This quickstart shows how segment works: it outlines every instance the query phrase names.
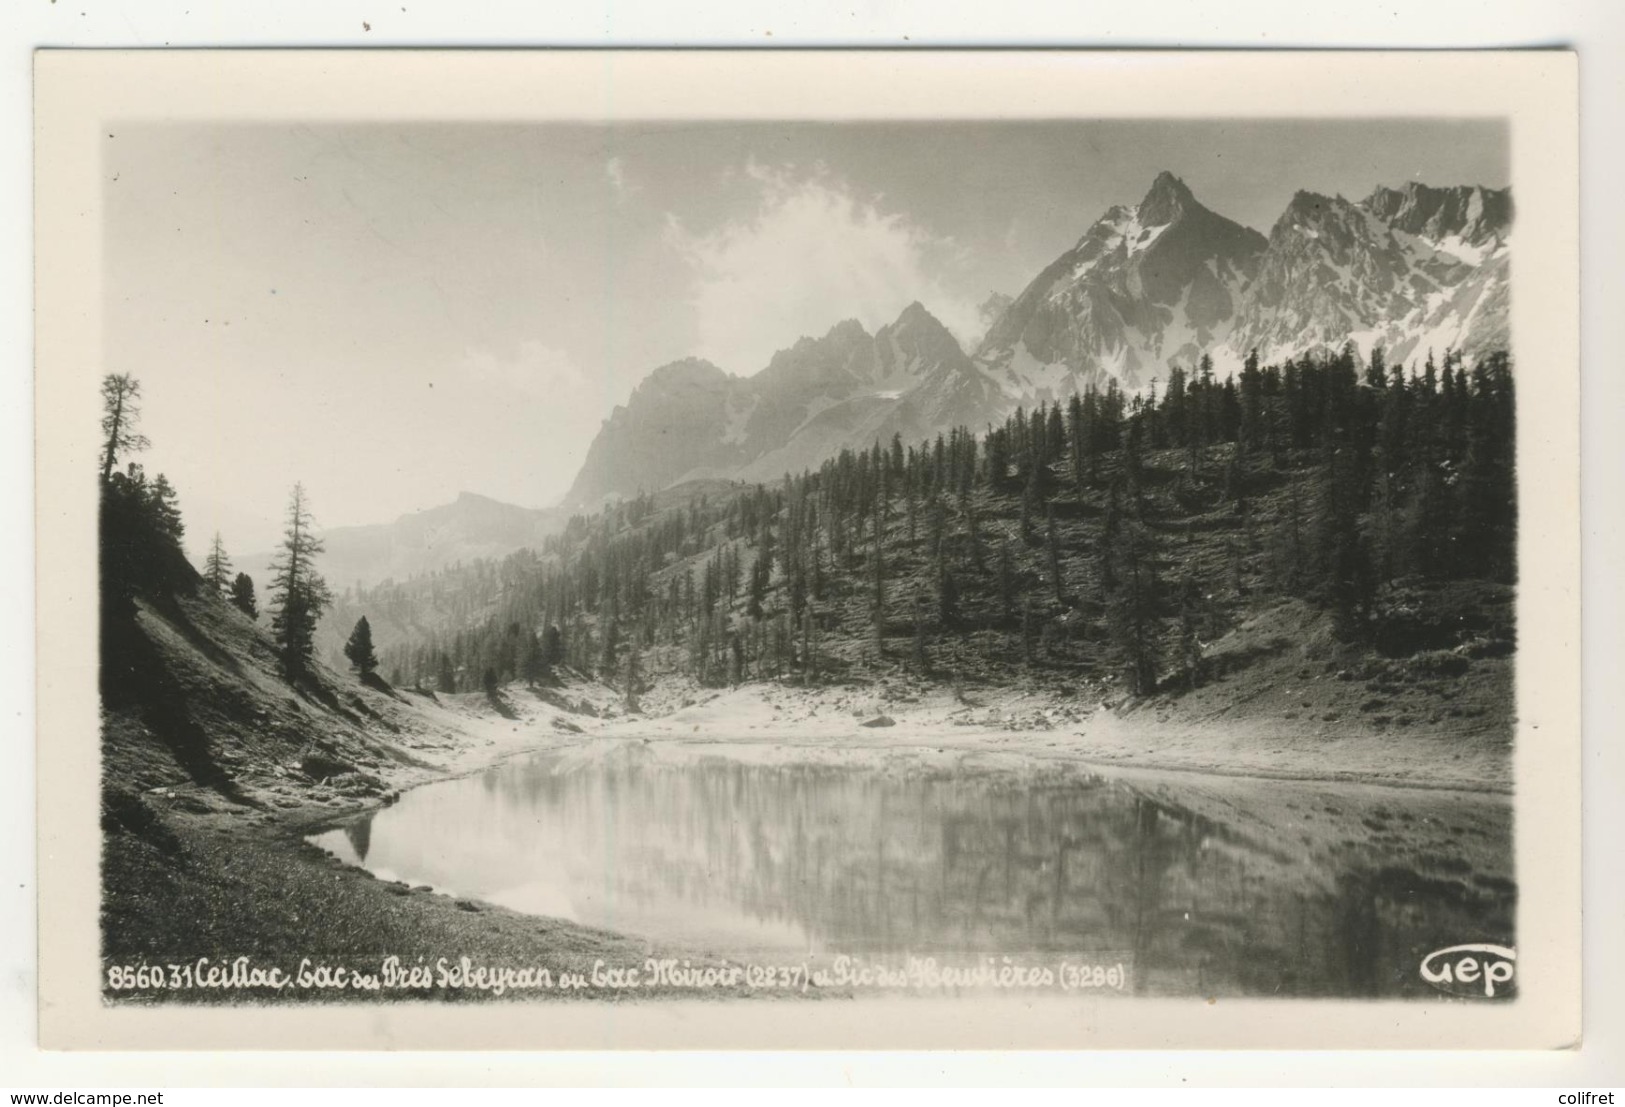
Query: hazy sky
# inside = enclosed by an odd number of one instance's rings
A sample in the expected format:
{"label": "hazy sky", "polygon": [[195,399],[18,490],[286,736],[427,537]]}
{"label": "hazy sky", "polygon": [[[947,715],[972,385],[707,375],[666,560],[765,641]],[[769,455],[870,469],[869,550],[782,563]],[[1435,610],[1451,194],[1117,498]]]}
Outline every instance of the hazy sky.
{"label": "hazy sky", "polygon": [[149,468],[167,472],[180,491],[194,551],[217,529],[238,553],[269,548],[291,483],[302,479],[325,526],[385,521],[471,491],[537,507],[566,491],[599,424],[652,367],[696,353],[741,376],[758,372],[776,349],[853,316],[873,331],[917,298],[965,338],[978,332],[976,306],[993,290],[1015,295],[1113,203],[1136,204],[1159,169],[1173,170],[1206,206],[1266,233],[1297,188],[1361,198],[1378,184],[1508,184],[1506,133],[1497,122],[836,124],[199,126],[121,125],[106,142],[106,370],[133,373],[143,381]]}

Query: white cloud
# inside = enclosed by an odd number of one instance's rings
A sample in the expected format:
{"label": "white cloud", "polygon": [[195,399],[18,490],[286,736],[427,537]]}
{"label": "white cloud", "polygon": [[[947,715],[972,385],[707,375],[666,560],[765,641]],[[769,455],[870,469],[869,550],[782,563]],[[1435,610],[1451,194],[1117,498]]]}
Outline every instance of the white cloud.
{"label": "white cloud", "polygon": [[479,428],[483,447],[502,449],[509,457],[499,473],[491,473],[488,458],[482,458],[480,474],[463,473],[456,459],[448,458],[439,469],[456,476],[460,487],[477,488],[518,503],[545,502],[567,490],[602,422],[616,404],[626,402],[625,390],[607,375],[584,368],[566,351],[538,340],[524,340],[510,351],[496,352],[480,347],[467,348],[458,363],[459,385],[438,395],[430,390],[431,406],[416,437],[423,452],[444,448],[458,456],[477,456],[462,439],[442,443],[433,428],[438,424]]}
{"label": "white cloud", "polygon": [[502,357],[486,349],[472,348],[465,352],[463,368],[475,383],[484,386],[495,386],[535,398],[557,399],[563,401],[594,398],[599,389],[566,352],[535,340],[522,341],[513,357]]}
{"label": "white cloud", "polygon": [[605,164],[605,176],[618,200],[623,199],[632,193],[638,191],[638,187],[629,182],[626,176],[624,164],[622,158],[618,156],[611,156]]}
{"label": "white cloud", "polygon": [[535,410],[531,405],[539,401],[548,416],[549,435],[560,447],[585,449],[602,421],[617,403],[625,403],[624,389],[616,386],[606,374],[588,372],[575,362],[567,352],[535,340],[522,341],[511,357],[500,356],[480,347],[466,350],[461,366],[477,392],[491,392],[495,400],[523,400],[522,410]]}
{"label": "white cloud", "polygon": [[965,262],[964,253],[952,239],[935,235],[900,214],[882,212],[875,201],[857,197],[846,183],[820,171],[799,178],[788,168],[765,167],[752,162],[743,171],[760,191],[756,213],[704,234],[691,234],[675,216],[668,215],[667,240],[692,265],[697,280],[693,297],[700,354],[733,373],[752,374],[765,366],[773,353],[804,335],[820,336],[841,319],[856,318],[871,332],[892,321],[911,301],[918,300],[958,335],[973,334],[978,330],[976,304],[943,286],[942,277]]}

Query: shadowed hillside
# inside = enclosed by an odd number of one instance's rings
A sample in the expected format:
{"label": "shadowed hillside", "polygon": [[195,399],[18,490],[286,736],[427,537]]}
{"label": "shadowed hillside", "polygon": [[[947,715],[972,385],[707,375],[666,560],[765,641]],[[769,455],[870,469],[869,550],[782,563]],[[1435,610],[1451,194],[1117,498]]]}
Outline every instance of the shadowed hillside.
{"label": "shadowed hillside", "polygon": [[[1160,398],[1131,400],[1112,388],[1016,415],[979,438],[963,428],[933,442],[850,451],[803,477],[671,503],[644,497],[573,522],[537,554],[402,585],[391,598],[408,609],[431,598],[448,617],[385,653],[385,669],[406,679],[461,689],[487,670],[504,680],[560,662],[632,691],[671,673],[712,687],[762,679],[813,684],[907,672],[930,683],[1040,686],[1088,702],[1179,702],[1206,715],[1284,720],[1317,730],[1466,732],[1504,743],[1510,733],[1513,571],[1512,383],[1504,356],[1481,359],[1471,371],[1452,355],[1409,376],[1348,352],[1262,367],[1251,361],[1236,380],[1176,371]],[[1289,699],[1311,677],[1337,687],[1318,704]]]}

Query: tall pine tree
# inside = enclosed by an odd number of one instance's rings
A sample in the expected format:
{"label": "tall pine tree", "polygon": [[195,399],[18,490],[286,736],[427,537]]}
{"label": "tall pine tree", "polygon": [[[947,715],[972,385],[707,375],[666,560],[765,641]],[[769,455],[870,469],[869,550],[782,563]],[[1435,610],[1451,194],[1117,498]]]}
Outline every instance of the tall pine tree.
{"label": "tall pine tree", "polygon": [[232,603],[251,619],[258,619],[258,609],[253,580],[247,573],[239,572],[232,583],[230,598]]}
{"label": "tall pine tree", "polygon": [[355,669],[364,678],[374,673],[379,662],[374,651],[370,625],[366,617],[362,616],[357,621],[344,647],[345,655]]}
{"label": "tall pine tree", "polygon": [[317,536],[303,483],[296,483],[290,497],[281,552],[272,567],[273,575],[271,587],[272,632],[280,649],[284,668],[291,677],[307,673],[311,657],[316,627],[321,615],[332,602],[330,590],[315,568],[314,559],[325,547]]}
{"label": "tall pine tree", "polygon": [[205,560],[204,578],[218,595],[224,596],[230,586],[232,564],[224,548],[220,534],[216,532],[213,538],[210,551]]}

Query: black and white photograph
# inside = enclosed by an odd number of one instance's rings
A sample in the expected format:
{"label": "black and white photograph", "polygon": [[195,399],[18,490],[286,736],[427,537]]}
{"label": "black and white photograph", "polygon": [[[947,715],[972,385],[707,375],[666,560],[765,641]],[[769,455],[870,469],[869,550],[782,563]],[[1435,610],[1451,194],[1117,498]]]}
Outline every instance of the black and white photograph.
{"label": "black and white photograph", "polygon": [[865,1020],[886,1004],[1085,1004],[1101,1022],[1156,1002],[1389,1009],[1475,1019],[1521,1003],[1529,872],[1520,756],[1549,735],[1523,696],[1552,642],[1528,631],[1529,396],[1569,372],[1522,332],[1526,229],[1554,218],[1518,186],[1513,122],[1496,113],[1144,114],[1106,98],[1037,116],[759,117],[450,118],[114,116],[95,134],[98,360],[77,366],[77,472],[52,475],[95,490],[94,747],[97,991],[103,1011],[398,1008],[651,1007],[679,1000],[749,1020],[756,1009]]}

